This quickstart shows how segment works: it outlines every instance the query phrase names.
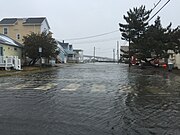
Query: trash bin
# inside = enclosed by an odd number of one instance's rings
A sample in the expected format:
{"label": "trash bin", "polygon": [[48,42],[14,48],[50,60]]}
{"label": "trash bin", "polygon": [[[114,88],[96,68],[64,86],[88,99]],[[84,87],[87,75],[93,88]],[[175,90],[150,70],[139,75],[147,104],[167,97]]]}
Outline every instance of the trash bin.
{"label": "trash bin", "polygon": [[174,64],[173,65],[173,60],[169,58],[168,61],[168,71],[172,71]]}

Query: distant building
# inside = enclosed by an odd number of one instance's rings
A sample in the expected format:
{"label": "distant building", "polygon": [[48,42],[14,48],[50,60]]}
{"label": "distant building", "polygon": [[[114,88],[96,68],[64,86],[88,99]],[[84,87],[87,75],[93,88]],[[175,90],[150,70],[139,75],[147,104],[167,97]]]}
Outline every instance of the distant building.
{"label": "distant building", "polygon": [[74,54],[75,60],[77,63],[83,63],[84,62],[83,57],[83,50],[79,49],[75,49],[73,50]]}
{"label": "distant building", "polygon": [[172,50],[168,50],[168,52],[169,56],[168,61],[171,61],[173,63],[173,67],[179,69],[180,69],[180,53],[176,53]]}
{"label": "distant building", "polygon": [[5,18],[0,21],[0,33],[1,33],[10,37],[20,43],[23,43],[23,36],[28,36],[26,35],[33,33],[31,32],[38,33],[42,33],[43,31],[47,31],[45,32],[49,33],[50,27],[46,18],[47,17],[39,17],[35,18]]}
{"label": "distant building", "polygon": [[67,61],[67,54],[64,48],[61,46],[63,44],[61,42],[57,41],[57,50],[56,50],[59,54],[58,53],[56,60],[57,58],[57,63],[66,63]]}
{"label": "distant building", "polygon": [[129,50],[129,46],[121,46],[120,49],[120,62],[127,63],[128,63],[129,59],[129,52],[128,54]]}
{"label": "distant building", "polygon": [[75,56],[73,50],[73,46],[68,43],[66,43],[63,41],[64,42],[59,42],[60,44],[63,48],[66,53],[67,58],[67,62],[75,62]]}
{"label": "distant building", "polygon": [[82,63],[83,61],[83,50],[79,49],[73,49],[73,45],[69,44],[70,43],[61,42],[58,41],[58,47],[59,55],[57,56],[60,62],[63,63],[67,63],[65,62],[72,63]]}
{"label": "distant building", "polygon": [[[120,50],[124,50],[123,51],[128,52],[129,50],[129,46],[122,46],[121,45]],[[122,53],[122,51],[120,52]]]}

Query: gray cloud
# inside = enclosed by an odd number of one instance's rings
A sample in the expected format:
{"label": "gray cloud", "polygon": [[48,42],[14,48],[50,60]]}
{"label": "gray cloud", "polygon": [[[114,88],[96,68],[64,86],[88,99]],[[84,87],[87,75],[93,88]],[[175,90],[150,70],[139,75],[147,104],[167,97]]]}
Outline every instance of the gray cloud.
{"label": "gray cloud", "polygon": [[[3,6],[1,6],[0,11],[1,12],[0,17],[1,19],[5,17],[24,17],[29,16],[27,17],[38,16],[46,16],[51,27],[51,31],[54,33],[54,37],[60,40],[74,38],[90,36],[108,32],[118,29],[118,22],[124,23],[123,16],[129,9],[134,7],[138,7],[142,5],[146,5],[147,9],[151,9],[158,0],[31,0],[27,1],[21,0],[3,0]],[[96,46],[97,50],[97,55],[112,57],[112,50],[116,48],[116,43],[118,39],[122,45],[126,43],[120,40],[120,32],[111,34],[101,37],[81,41],[70,41],[74,46],[74,48],[80,48],[84,49],[84,53],[89,54],[93,54],[93,47]],[[171,22],[173,23],[173,27],[179,26],[180,19],[177,14],[180,12],[180,8],[178,6],[180,5],[180,1],[176,0],[177,1],[171,1],[159,14],[161,18],[163,26],[167,26]],[[162,0],[162,4],[157,7],[157,10],[164,3],[168,0]]]}

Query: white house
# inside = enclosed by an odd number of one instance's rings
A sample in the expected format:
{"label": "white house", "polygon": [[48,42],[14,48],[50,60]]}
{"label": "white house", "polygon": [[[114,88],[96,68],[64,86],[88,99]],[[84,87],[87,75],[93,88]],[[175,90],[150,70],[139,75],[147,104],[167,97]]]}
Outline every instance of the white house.
{"label": "white house", "polygon": [[74,54],[75,60],[77,63],[83,63],[84,62],[83,57],[83,50],[79,49],[75,49],[73,50]]}
{"label": "white house", "polygon": [[6,69],[11,68],[13,68],[19,70],[21,69],[21,60],[20,60],[22,57],[22,48],[23,46],[19,43],[5,35],[1,34],[0,35],[0,67],[2,67]]}

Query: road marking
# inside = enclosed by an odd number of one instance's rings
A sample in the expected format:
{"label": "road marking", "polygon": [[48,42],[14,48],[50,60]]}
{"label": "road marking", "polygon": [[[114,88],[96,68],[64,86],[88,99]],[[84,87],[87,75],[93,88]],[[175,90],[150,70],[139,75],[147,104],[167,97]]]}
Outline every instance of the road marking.
{"label": "road marking", "polygon": [[64,91],[76,91],[80,86],[80,84],[77,84],[73,83],[68,85],[64,88],[60,90]]}
{"label": "road marking", "polygon": [[119,85],[119,91],[131,93],[133,90],[132,86],[128,85]]}
{"label": "road marking", "polygon": [[47,84],[34,88],[36,90],[48,90],[58,85],[58,83],[45,83]]}
{"label": "road marking", "polygon": [[105,85],[99,84],[93,84],[91,91],[94,92],[100,92],[105,91],[106,88]]}
{"label": "road marking", "polygon": [[10,84],[11,83],[0,83],[0,87],[6,86]]}
{"label": "road marking", "polygon": [[26,89],[33,86],[35,84],[20,84],[16,85],[12,87],[6,88],[9,89]]}
{"label": "road marking", "polygon": [[121,90],[127,90],[132,88],[132,86],[128,85],[121,85],[119,86]]}

